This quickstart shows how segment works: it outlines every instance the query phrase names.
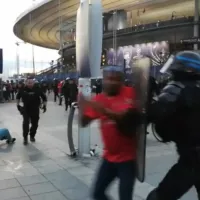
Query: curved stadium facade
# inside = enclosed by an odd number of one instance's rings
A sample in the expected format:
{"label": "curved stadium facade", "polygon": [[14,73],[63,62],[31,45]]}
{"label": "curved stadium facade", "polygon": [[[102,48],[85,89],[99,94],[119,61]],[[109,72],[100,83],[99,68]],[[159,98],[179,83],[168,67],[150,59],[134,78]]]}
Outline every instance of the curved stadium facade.
{"label": "curved stadium facade", "polygon": [[[194,47],[190,42],[184,43],[182,41],[192,38],[194,33],[194,26],[198,26],[199,22],[195,22],[194,18],[195,4],[194,0],[139,0],[102,0],[103,10],[104,8],[103,19],[103,25],[104,33],[103,40],[102,65],[112,64],[112,61],[116,59],[119,65],[123,64],[129,66],[138,56],[145,55],[150,56],[155,66],[160,66],[167,58],[172,51],[183,49],[190,49]],[[15,35],[26,42],[39,46],[58,50],[62,56],[58,65],[41,72],[41,74],[49,74],[49,77],[54,72],[60,70],[66,73],[75,71],[76,62],[75,47],[76,13],[79,6],[79,0],[46,0],[26,11],[18,18],[14,26],[14,31]],[[116,30],[116,37],[115,37],[112,30]],[[114,40],[117,45],[117,48],[113,46]]]}

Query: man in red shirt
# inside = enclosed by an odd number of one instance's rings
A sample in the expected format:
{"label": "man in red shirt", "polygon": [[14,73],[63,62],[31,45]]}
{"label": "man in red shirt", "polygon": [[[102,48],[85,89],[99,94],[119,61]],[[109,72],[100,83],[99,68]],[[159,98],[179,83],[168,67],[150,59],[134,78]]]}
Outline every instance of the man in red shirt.
{"label": "man in red shirt", "polygon": [[63,81],[60,81],[58,84],[57,89],[58,89],[59,103],[60,107],[62,104],[62,91]]}
{"label": "man in red shirt", "polygon": [[82,126],[87,126],[92,120],[99,119],[103,143],[104,143],[104,150],[102,163],[98,172],[93,194],[93,198],[97,200],[107,200],[109,199],[105,193],[106,190],[109,185],[115,178],[119,178],[120,183],[119,188],[119,200],[132,200],[133,190],[136,174],[135,164],[136,152],[136,143],[135,136],[136,128],[139,122],[139,115],[134,101],[135,97],[135,91],[130,87],[125,87],[123,83],[123,70],[121,67],[113,66],[109,66],[104,69],[104,75],[103,84],[104,92],[98,95],[91,100],[87,100],[81,94],[79,97],[80,119]]}

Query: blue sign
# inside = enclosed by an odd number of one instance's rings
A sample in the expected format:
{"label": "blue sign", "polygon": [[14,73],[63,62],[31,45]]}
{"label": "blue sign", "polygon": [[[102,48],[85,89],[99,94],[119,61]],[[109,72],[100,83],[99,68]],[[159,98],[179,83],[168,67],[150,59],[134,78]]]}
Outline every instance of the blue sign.
{"label": "blue sign", "polygon": [[4,73],[3,72],[3,49],[0,49],[0,74]]}

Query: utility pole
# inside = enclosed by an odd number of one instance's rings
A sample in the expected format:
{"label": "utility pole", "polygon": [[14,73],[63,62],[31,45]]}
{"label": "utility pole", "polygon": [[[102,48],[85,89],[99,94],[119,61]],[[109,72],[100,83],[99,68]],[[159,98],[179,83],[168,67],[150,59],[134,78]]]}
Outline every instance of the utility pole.
{"label": "utility pole", "polygon": [[[32,61],[33,73],[35,76],[35,57],[34,50],[34,46],[32,43]],[[32,24],[32,16],[31,12],[29,17],[30,21],[30,27]],[[32,5],[34,5],[35,0],[32,0]],[[30,38],[31,36],[31,31],[30,33]]]}
{"label": "utility pole", "polygon": [[19,47],[20,43],[18,42],[14,43],[16,44],[16,68],[17,74],[17,78],[19,78],[20,71],[20,67],[19,64],[20,66],[19,59]]}
{"label": "utility pole", "polygon": [[[200,10],[199,12],[200,8],[200,4],[199,0],[194,0],[195,7],[194,14],[194,22],[198,24],[195,24],[194,27],[194,37],[198,38],[199,36],[199,23],[198,25],[200,14]],[[194,44],[194,50],[198,50],[198,44]]]}

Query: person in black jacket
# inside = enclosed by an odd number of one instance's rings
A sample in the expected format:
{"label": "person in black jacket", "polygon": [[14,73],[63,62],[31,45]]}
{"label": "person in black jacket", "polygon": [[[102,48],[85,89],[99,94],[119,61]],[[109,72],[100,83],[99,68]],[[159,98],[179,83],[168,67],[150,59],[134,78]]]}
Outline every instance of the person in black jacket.
{"label": "person in black jacket", "polygon": [[147,200],[178,200],[191,188],[195,186],[198,195],[198,199],[200,200],[200,127],[199,123],[200,115],[200,86],[199,82],[200,78],[200,52],[196,51],[183,51],[174,56],[171,57],[161,71],[170,71],[173,76],[173,81],[169,82],[162,90],[158,97],[157,101],[151,101],[148,107],[148,122],[154,123],[156,132],[162,139],[163,143],[173,142],[175,143],[179,157],[178,161],[168,172],[164,178],[154,190],[148,195]]}
{"label": "person in black jacket", "polygon": [[[35,136],[37,131],[39,119],[39,112],[41,104],[41,100],[42,98],[43,107],[42,105],[43,112],[46,112],[46,107],[47,99],[46,95],[42,92],[40,88],[36,87],[34,87],[34,83],[33,79],[27,79],[26,82],[25,87],[18,92],[16,97],[17,101],[17,108],[22,115],[23,117],[23,129],[24,145],[27,145],[28,141],[28,135],[30,132],[30,140],[31,142],[35,142]],[[23,106],[20,105],[20,99],[22,100],[23,104]],[[29,130],[29,125],[31,122],[31,127]]]}
{"label": "person in black jacket", "polygon": [[70,108],[72,103],[77,101],[78,89],[77,85],[74,80],[70,79],[69,82],[69,107],[70,105]]}
{"label": "person in black jacket", "polygon": [[42,80],[41,83],[41,88],[43,93],[46,94],[48,89],[47,83],[46,82]]}
{"label": "person in black jacket", "polygon": [[96,79],[95,85],[96,89],[96,95],[100,94],[102,91],[102,84],[100,80],[101,79]]}
{"label": "person in black jacket", "polygon": [[69,102],[70,91],[69,86],[69,78],[66,78],[65,82],[62,87],[62,95],[64,96],[65,100],[65,110],[67,111],[68,110]]}
{"label": "person in black jacket", "polygon": [[54,79],[53,84],[54,100],[55,103],[58,97],[58,80],[56,79]]}

